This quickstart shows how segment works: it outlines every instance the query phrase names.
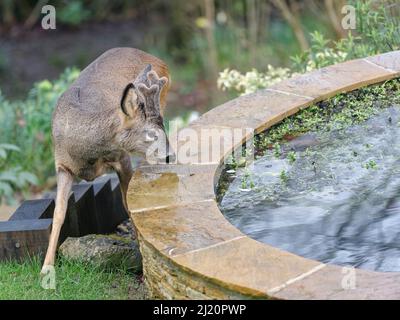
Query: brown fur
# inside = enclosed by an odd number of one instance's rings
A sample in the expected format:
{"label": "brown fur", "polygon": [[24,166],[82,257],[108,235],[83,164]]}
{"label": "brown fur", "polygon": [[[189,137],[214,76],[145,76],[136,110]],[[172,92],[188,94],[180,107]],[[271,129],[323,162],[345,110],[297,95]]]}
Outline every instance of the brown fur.
{"label": "brown fur", "polygon": [[[110,168],[118,172],[124,204],[126,209],[126,192],[132,174],[129,153],[134,152],[145,153],[151,143],[143,139],[150,132],[157,132],[158,137],[166,138],[162,117],[170,82],[167,64],[159,59],[138,49],[128,48],[115,48],[104,53],[83,70],[78,78],[60,98],[53,114],[52,130],[58,190],[54,215],[52,232],[44,266],[53,265],[60,229],[64,221],[67,207],[68,198],[74,175],[86,180],[93,180]],[[157,155],[165,158],[171,155],[167,152]],[[153,71],[144,73],[149,63]],[[168,140],[164,139],[165,142],[168,146]]]}

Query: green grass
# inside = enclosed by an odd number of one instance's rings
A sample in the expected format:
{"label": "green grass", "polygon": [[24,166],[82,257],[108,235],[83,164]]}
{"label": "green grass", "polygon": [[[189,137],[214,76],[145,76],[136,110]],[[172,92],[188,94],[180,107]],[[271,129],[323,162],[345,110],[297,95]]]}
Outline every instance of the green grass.
{"label": "green grass", "polygon": [[70,261],[63,258],[58,258],[56,268],[56,290],[42,289],[40,273],[41,265],[41,259],[34,257],[21,262],[14,261],[0,262],[0,300],[10,299],[27,300],[33,299],[48,300],[79,300],[83,299],[93,300],[124,299],[141,299],[145,298],[145,291],[143,285],[139,280],[138,276],[123,270],[105,271],[93,265],[82,262]]}

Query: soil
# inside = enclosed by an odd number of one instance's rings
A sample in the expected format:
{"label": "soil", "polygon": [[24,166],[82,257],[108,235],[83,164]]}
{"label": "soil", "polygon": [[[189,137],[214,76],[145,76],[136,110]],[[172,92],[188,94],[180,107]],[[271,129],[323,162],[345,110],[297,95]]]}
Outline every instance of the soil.
{"label": "soil", "polygon": [[0,204],[0,221],[7,221],[10,217],[15,211],[17,208],[17,206],[11,206],[4,204]]}

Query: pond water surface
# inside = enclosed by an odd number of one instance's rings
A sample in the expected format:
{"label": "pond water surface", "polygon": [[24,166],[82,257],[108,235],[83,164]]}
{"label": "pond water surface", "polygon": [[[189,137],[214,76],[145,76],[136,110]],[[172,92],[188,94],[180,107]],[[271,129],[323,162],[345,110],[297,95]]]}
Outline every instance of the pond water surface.
{"label": "pond water surface", "polygon": [[[400,108],[395,106],[385,110],[364,123],[341,130],[322,133],[309,133],[282,145],[282,155],[277,157],[273,151],[269,151],[249,168],[230,173],[233,179],[221,201],[220,208],[229,221],[247,235],[257,240],[305,257],[328,263],[350,266],[379,271],[400,271]],[[289,151],[296,152],[296,160],[291,164],[287,157]],[[252,188],[246,186],[250,179]]]}

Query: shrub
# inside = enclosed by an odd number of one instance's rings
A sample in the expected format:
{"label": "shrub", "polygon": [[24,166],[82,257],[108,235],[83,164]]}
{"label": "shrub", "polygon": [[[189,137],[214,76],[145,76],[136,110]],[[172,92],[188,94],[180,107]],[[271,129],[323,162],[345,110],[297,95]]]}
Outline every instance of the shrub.
{"label": "shrub", "polygon": [[0,144],[0,204],[3,200],[12,205],[15,201],[13,194],[16,189],[22,189],[26,188],[30,184],[37,184],[37,180],[36,176],[28,172],[24,171],[18,166],[14,166],[7,161],[8,155],[12,152],[20,152],[20,150],[17,146],[9,144]]}
{"label": "shrub", "polygon": [[269,65],[267,71],[263,72],[259,72],[255,70],[243,74],[235,70],[226,69],[220,73],[218,81],[218,87],[223,90],[230,90],[242,94],[247,94],[266,87],[300,73],[306,72],[329,65],[352,59],[373,55],[388,51],[400,49],[400,28],[399,9],[394,6],[391,2],[378,2],[378,6],[372,0],[354,0],[350,2],[356,8],[357,28],[357,33],[349,33],[347,37],[338,41],[326,40],[323,35],[317,31],[311,33],[311,46],[309,50],[295,56],[291,57],[292,65],[290,69],[280,68],[275,68]]}
{"label": "shrub", "polygon": [[[79,70],[72,68],[67,68],[58,79],[52,82],[46,80],[36,83],[29,93],[27,99],[20,101],[9,101],[0,93],[0,143],[3,144],[3,156],[6,151],[7,166],[0,166],[0,174],[10,171],[19,173],[16,177],[21,177],[21,173],[29,172],[34,173],[39,184],[44,184],[49,176],[54,175],[54,162],[52,154],[51,131],[51,118],[54,107],[58,98],[79,75]],[[24,183],[14,182],[14,190],[26,187],[28,182],[33,182],[32,175]],[[10,144],[17,146],[16,148],[8,148]],[[8,195],[10,189],[6,187]]]}
{"label": "shrub", "polygon": [[91,14],[89,10],[85,9],[83,3],[80,1],[75,0],[69,2],[65,4],[65,6],[61,8],[58,14],[58,17],[62,23],[67,24],[65,25],[77,26],[86,21],[89,19]]}

